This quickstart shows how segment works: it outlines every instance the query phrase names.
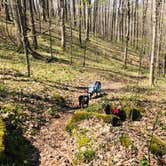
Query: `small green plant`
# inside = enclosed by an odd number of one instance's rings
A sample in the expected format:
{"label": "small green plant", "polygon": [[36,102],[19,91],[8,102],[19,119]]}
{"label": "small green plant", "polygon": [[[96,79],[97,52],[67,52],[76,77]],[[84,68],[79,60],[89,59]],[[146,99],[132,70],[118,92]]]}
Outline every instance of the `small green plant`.
{"label": "small green plant", "polygon": [[131,147],[132,146],[133,146],[132,142],[128,134],[124,134],[118,139],[120,139],[121,145],[127,148]]}
{"label": "small green plant", "polygon": [[54,109],[50,107],[51,108],[47,108],[49,109],[47,110],[49,115],[53,116],[55,113],[55,109]]}
{"label": "small green plant", "polygon": [[94,159],[95,157],[95,151],[93,149],[89,148],[81,148],[76,155],[76,163],[83,162],[84,163],[88,163]]}
{"label": "small green plant", "polygon": [[55,99],[58,105],[63,106],[65,106],[66,102],[65,100],[60,94],[56,93],[54,96]]}
{"label": "small green plant", "polygon": [[149,166],[147,159],[144,158],[140,160],[140,162],[139,166]]}
{"label": "small green plant", "polygon": [[156,155],[160,155],[161,156],[166,154],[166,143],[159,138],[157,137],[153,137],[151,141],[149,149],[152,153]]}

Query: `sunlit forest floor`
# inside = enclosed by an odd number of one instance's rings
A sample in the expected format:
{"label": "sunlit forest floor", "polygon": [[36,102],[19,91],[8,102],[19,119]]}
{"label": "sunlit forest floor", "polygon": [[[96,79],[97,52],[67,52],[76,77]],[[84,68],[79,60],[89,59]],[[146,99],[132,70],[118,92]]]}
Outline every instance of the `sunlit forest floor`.
{"label": "sunlit forest floor", "polygon": [[[45,32],[38,36],[39,44],[39,49],[36,51],[44,58],[36,59],[30,56],[31,78],[26,77],[26,62],[25,55],[17,51],[16,47],[6,35],[5,24],[2,22],[0,29],[0,105],[1,115],[6,124],[7,132],[5,141],[7,158],[4,162],[13,163],[17,165],[51,165],[83,165],[87,162],[87,165],[139,165],[139,163],[148,161],[148,143],[152,134],[156,137],[159,137],[162,141],[166,142],[166,80],[159,77],[155,87],[148,86],[148,70],[145,62],[141,73],[139,73],[138,56],[131,47],[129,51],[128,69],[123,69],[123,50],[120,43],[113,43],[92,36],[87,45],[85,68],[83,67],[84,51],[78,44],[78,33],[74,30],[72,53],[72,66],[71,63],[70,42],[69,29],[67,29],[67,47],[65,52],[60,48],[60,31],[59,27],[53,24],[52,36],[53,44],[53,52],[54,60],[50,63],[46,61],[50,56],[49,39],[48,32],[46,32],[47,25],[43,25],[42,32]],[[122,126],[114,127],[94,118],[86,119],[79,122],[77,129],[73,130],[73,134],[68,134],[65,130],[65,126],[72,117],[74,112],[78,109],[78,96],[82,94],[86,94],[86,87],[96,80],[100,80],[102,84],[102,91],[107,99],[117,98],[120,100],[125,98],[126,103],[130,100],[142,109],[142,118],[138,121],[134,121],[126,120]],[[131,140],[132,144],[129,148],[123,147],[119,140],[123,134],[128,134]],[[150,155],[152,165],[160,165],[166,158],[151,154]],[[100,98],[92,98],[89,106],[102,103],[104,97]],[[12,25],[11,22],[8,27],[11,38],[14,41]],[[88,147],[87,156],[80,152],[81,147]],[[83,141],[76,135],[81,135],[81,131],[86,128],[87,131],[82,135]],[[159,114],[155,128],[153,128],[157,114]]]}

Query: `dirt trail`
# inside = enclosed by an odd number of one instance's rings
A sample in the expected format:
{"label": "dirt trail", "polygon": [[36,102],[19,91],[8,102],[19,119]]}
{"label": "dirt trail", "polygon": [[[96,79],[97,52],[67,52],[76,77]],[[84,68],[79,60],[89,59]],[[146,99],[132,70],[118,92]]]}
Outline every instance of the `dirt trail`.
{"label": "dirt trail", "polygon": [[69,147],[69,142],[67,142],[68,138],[67,140],[68,136],[67,133],[64,131],[66,123],[68,122],[72,115],[72,113],[63,113],[59,119],[53,119],[50,123],[49,125],[43,126],[40,132],[36,138],[34,142],[34,145],[39,149],[40,153],[40,165],[43,166],[56,166],[71,165],[70,162],[70,156],[69,156],[71,148],[70,150]]}

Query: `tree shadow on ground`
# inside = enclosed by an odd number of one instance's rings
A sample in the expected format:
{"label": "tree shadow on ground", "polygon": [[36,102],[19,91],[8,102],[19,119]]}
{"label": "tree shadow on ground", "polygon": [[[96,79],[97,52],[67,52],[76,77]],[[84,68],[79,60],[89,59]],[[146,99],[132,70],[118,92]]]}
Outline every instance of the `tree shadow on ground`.
{"label": "tree shadow on ground", "polygon": [[10,115],[9,117],[4,120],[6,124],[6,131],[4,143],[5,145],[5,149],[4,156],[1,162],[2,165],[6,165],[11,166],[15,165],[22,166],[20,165],[29,166],[39,166],[40,164],[40,160],[39,162],[40,157],[39,150],[35,147],[34,147],[30,141],[26,139],[23,135],[22,129],[17,126],[17,121],[13,115]]}

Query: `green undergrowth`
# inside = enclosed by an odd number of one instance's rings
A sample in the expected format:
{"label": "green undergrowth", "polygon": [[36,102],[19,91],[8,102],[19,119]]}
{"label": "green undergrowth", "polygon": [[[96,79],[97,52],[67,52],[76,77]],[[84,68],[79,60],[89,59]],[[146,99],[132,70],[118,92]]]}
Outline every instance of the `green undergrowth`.
{"label": "green undergrowth", "polygon": [[73,162],[76,166],[77,165],[81,163],[88,163],[94,159],[95,157],[95,151],[93,147],[93,145],[92,147],[94,141],[92,137],[90,138],[88,137],[86,133],[88,132],[84,129],[80,130],[73,129],[72,131],[72,135],[75,139],[77,144],[77,150],[74,157]]}
{"label": "green undergrowth", "polygon": [[153,154],[161,156],[166,154],[166,142],[162,141],[161,139],[157,137],[153,137],[151,141],[149,149]]}
{"label": "green undergrowth", "polygon": [[120,123],[120,121],[119,117],[118,117],[114,115],[109,115],[103,114],[92,112],[83,111],[79,110],[80,111],[76,111],[72,117],[71,119],[66,126],[65,130],[70,133],[71,133],[74,128],[77,128],[77,123],[83,120],[88,119],[92,117],[97,117],[95,118],[102,119],[104,122],[109,123],[115,121],[117,122],[115,123]]}
{"label": "green undergrowth", "polygon": [[127,148],[134,146],[133,145],[131,140],[128,134],[122,134],[124,135],[120,136],[120,139],[119,137],[121,145]]}
{"label": "green undergrowth", "polygon": [[84,110],[88,112],[92,112],[101,113],[102,111],[102,106],[99,102],[98,104],[94,104],[89,106],[84,109]]}

